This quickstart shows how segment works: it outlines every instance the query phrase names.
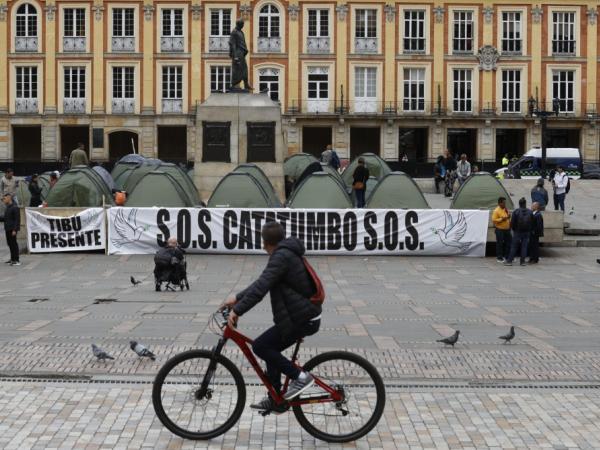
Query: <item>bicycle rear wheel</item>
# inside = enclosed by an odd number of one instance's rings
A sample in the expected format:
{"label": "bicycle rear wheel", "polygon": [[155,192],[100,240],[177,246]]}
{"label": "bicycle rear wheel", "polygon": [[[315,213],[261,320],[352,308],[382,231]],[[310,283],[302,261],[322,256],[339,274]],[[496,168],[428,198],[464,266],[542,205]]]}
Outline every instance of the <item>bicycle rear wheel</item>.
{"label": "bicycle rear wheel", "polygon": [[[165,427],[175,434],[183,438],[196,440],[211,439],[224,433],[236,424],[242,414],[246,397],[245,385],[239,369],[228,359],[222,355],[214,356],[208,350],[192,350],[177,355],[166,362],[155,378],[152,395],[153,404],[156,414]],[[210,362],[215,360],[216,366],[204,393],[200,388],[208,371]]]}
{"label": "bicycle rear wheel", "polygon": [[[365,359],[355,354],[341,351],[334,351],[321,354],[310,360],[304,365],[304,369],[320,379],[329,386],[343,393],[344,398],[342,402],[308,403],[294,406],[293,411],[300,425],[313,436],[324,441],[339,443],[354,441],[365,435],[374,428],[380,419],[385,407],[385,388],[381,377],[374,366]],[[321,396],[326,392],[315,383],[311,388],[298,399]]]}

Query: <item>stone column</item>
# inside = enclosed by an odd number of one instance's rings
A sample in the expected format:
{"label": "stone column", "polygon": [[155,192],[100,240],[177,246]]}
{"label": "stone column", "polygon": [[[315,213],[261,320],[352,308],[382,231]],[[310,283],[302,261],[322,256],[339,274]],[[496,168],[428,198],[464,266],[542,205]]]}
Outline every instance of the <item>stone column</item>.
{"label": "stone column", "polygon": [[[495,159],[495,140],[494,129],[489,120],[486,120],[485,125],[480,131],[481,136],[479,140],[479,145],[477,151],[477,157],[484,160]],[[495,107],[493,92],[493,87],[495,71],[489,70],[483,70],[481,80],[481,93],[480,97],[482,104],[478,105],[480,111],[482,108],[489,109]],[[494,8],[491,6],[484,6],[480,18],[483,25],[483,37],[481,46],[489,45],[494,46],[493,24],[494,22]]]}
{"label": "stone column", "polygon": [[[301,79],[299,63],[299,54],[303,44],[300,40],[300,23],[301,19],[300,8],[296,0],[295,0],[288,5],[288,37],[287,41],[288,49],[288,64],[286,76],[287,76],[287,100],[283,98],[283,107],[286,108],[290,106],[289,101],[294,100],[300,100],[301,96],[301,90],[300,85]],[[287,152],[288,154],[294,151],[288,147]],[[259,82],[255,79],[255,85]]]}
{"label": "stone column", "polygon": [[545,87],[541,85],[542,77],[542,55],[544,51],[542,48],[542,35],[544,27],[543,24],[544,23],[543,10],[538,5],[532,7],[531,20],[531,35],[527,37],[531,42],[531,72],[530,95],[535,97],[537,87],[539,94],[539,101],[541,102],[546,95],[545,92]]}
{"label": "stone column", "polygon": [[44,84],[45,95],[44,108],[44,112],[51,113],[56,113],[57,108],[56,97],[56,90],[57,86],[56,79],[56,39],[58,23],[55,19],[57,6],[52,2],[46,2],[44,9],[44,17],[41,19],[46,21],[45,48],[41,51],[45,51]]}
{"label": "stone column", "polygon": [[[93,69],[92,111],[93,114],[105,114],[105,107],[104,91],[106,80],[105,81],[104,55],[104,25],[103,18],[105,15],[105,8],[102,1],[98,0],[92,7],[93,33],[91,37],[93,44]],[[104,149],[93,149],[93,154],[102,154],[102,159],[108,158],[103,155]],[[106,101],[110,101],[108,98]]]}
{"label": "stone column", "polygon": [[191,69],[190,92],[190,102],[191,110],[194,110],[196,103],[202,101],[202,76],[203,30],[204,26],[203,17],[203,7],[198,3],[191,5],[191,16],[192,20],[189,24],[189,28],[191,36]]}
{"label": "stone column", "polygon": [[42,129],[42,153],[41,157],[43,161],[51,161],[60,159],[60,153],[58,149],[58,126],[56,113],[46,113],[43,118]]}
{"label": "stone column", "polygon": [[[585,84],[586,88],[586,99],[581,100],[588,104],[581,112],[585,114],[588,110],[593,110],[594,103],[596,114],[600,106],[598,103],[599,99],[597,91],[598,87],[598,72],[597,68],[598,54],[598,41],[596,38],[598,35],[598,25],[599,15],[597,2],[593,2],[588,8],[586,13],[587,17],[581,19],[587,21],[587,63],[586,80]],[[584,159],[595,160],[600,159],[597,122],[592,122],[589,126],[584,128],[585,140],[586,144],[583,154]]]}
{"label": "stone column", "polygon": [[[7,83],[8,65],[7,58],[0,58],[0,85],[5,88],[0,89],[0,160],[10,160],[9,134],[8,105],[8,89],[6,89]],[[0,35],[7,38],[0,39],[0,55],[7,55],[9,48],[9,41],[7,31],[9,17],[7,12],[8,8],[5,1],[0,3]]]}

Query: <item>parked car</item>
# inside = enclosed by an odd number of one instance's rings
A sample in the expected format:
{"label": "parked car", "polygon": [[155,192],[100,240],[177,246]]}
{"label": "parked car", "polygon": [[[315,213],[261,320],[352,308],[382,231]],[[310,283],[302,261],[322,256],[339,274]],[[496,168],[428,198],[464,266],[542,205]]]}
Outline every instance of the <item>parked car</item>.
{"label": "parked car", "polygon": [[585,163],[583,165],[583,173],[582,171],[581,179],[600,179],[600,165],[597,164]]}

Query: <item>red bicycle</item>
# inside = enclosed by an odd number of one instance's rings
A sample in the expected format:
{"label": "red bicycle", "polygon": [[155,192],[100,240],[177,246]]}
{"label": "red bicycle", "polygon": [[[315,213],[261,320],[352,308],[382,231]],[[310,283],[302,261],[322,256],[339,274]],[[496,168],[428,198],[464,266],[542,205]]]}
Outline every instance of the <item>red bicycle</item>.
{"label": "red bicycle", "polygon": [[249,346],[253,341],[227,325],[228,310],[213,313],[208,327],[221,337],[213,350],[192,350],[181,353],[168,360],[158,373],[154,382],[152,396],[154,409],[162,424],[175,434],[186,439],[211,439],[224,433],[236,424],[242,414],[246,398],[246,386],[240,371],[233,362],[220,353],[229,339],[237,345],[277,404],[291,407],[300,425],[313,436],[324,441],[340,443],[359,439],[374,428],[383,414],[385,403],[385,386],[376,368],[363,357],[344,351],[334,351],[321,354],[311,359],[301,367],[298,362],[298,355],[302,339],[296,342],[291,362],[311,373],[315,381],[314,385],[298,397],[288,402],[283,399],[290,381],[286,376],[281,395],[275,391]]}

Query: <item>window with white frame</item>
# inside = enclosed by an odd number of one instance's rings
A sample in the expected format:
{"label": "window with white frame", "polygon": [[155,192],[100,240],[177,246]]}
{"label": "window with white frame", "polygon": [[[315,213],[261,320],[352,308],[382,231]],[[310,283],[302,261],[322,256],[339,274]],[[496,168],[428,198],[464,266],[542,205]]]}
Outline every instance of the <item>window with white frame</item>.
{"label": "window with white frame", "polygon": [[517,69],[506,69],[501,71],[502,94],[501,107],[502,113],[521,113],[521,70]]}
{"label": "window with white frame", "polygon": [[229,36],[232,27],[231,24],[231,9],[211,9],[210,12],[211,23],[210,24],[210,36]]}
{"label": "window with white frame", "polygon": [[502,13],[502,36],[501,47],[503,53],[520,54],[522,53],[522,13],[520,12],[506,11]]}
{"label": "window with white frame", "polygon": [[183,36],[183,10],[179,8],[177,9],[162,9],[162,37],[179,37]]}
{"label": "window with white frame", "polygon": [[472,69],[453,69],[453,112],[472,112],[473,105],[472,102]]}
{"label": "window with white frame", "polygon": [[85,32],[85,8],[65,8],[63,11],[63,31],[65,37],[84,37],[86,33]]}
{"label": "window with white frame", "polygon": [[404,83],[403,90],[404,94],[403,101],[403,111],[412,111],[423,112],[425,109],[425,68],[404,68]]}
{"label": "window with white frame", "polygon": [[576,50],[575,25],[575,12],[558,12],[556,11],[552,13],[553,38],[552,43],[552,54],[575,54]]}
{"label": "window with white frame", "polygon": [[64,90],[63,97],[66,99],[85,99],[86,95],[86,68],[77,66],[78,67],[64,67]]}
{"label": "window with white frame", "polygon": [[134,13],[134,8],[114,8],[112,16],[113,18],[113,25],[112,23],[113,32],[112,37],[133,37],[135,32]]}
{"label": "window with white frame", "polygon": [[183,71],[182,66],[162,66],[162,99],[183,99]]}
{"label": "window with white frame", "polygon": [[38,70],[36,66],[20,66],[16,68],[16,99],[37,99],[38,95],[37,88],[38,90]]}
{"label": "window with white frame", "polygon": [[425,10],[404,10],[404,32],[403,49],[405,53],[424,53],[426,49],[425,36]]}
{"label": "window with white frame", "polygon": [[113,95],[113,99],[133,99],[135,90],[134,87],[134,67],[127,66],[123,67],[113,67],[113,87],[112,91]]}
{"label": "window with white frame", "polygon": [[329,37],[329,9],[308,9],[308,37]]}
{"label": "window with white frame", "polygon": [[16,37],[37,37],[37,12],[33,5],[25,3],[18,7],[16,17]]}
{"label": "window with white frame", "polygon": [[231,84],[231,66],[211,66],[210,71],[211,92],[226,92],[229,88]]}
{"label": "window with white frame", "polygon": [[575,70],[552,70],[552,87],[553,99],[558,99],[560,107],[558,111],[565,113],[573,113],[575,110]]}
{"label": "window with white frame", "polygon": [[279,11],[276,6],[271,4],[267,4],[262,7],[259,13],[259,37],[267,38],[278,37],[280,36],[280,18]]}
{"label": "window with white frame", "polygon": [[328,73],[325,71],[317,71],[314,73],[308,73],[308,99],[329,99],[328,90]]}
{"label": "window with white frame", "polygon": [[266,68],[264,69],[259,69],[259,92],[266,92],[272,100],[277,101],[279,100],[279,69],[273,68]]}
{"label": "window with white frame", "polygon": [[474,30],[473,11],[454,11],[453,18],[453,52],[458,53],[473,53],[474,45]]}
{"label": "window with white frame", "polygon": [[354,82],[355,86],[354,90],[355,100],[354,110],[358,112],[375,112],[377,109],[377,69],[374,67],[355,67],[355,77]]}
{"label": "window with white frame", "polygon": [[374,9],[356,9],[355,28],[355,37],[360,38],[377,38],[377,11]]}

